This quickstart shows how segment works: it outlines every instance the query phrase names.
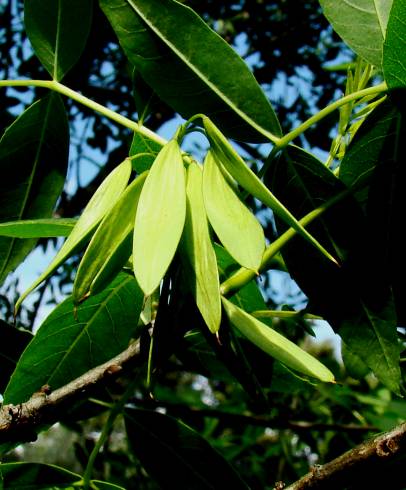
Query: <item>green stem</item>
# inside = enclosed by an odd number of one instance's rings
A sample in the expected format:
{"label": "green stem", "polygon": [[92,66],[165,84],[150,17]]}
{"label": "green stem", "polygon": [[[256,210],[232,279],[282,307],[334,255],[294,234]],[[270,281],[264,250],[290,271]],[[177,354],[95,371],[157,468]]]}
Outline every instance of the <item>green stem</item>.
{"label": "green stem", "polygon": [[[238,291],[258,276],[256,272],[242,267],[220,285],[220,291],[223,296],[230,296]],[[259,270],[260,273],[266,271],[269,267],[274,257],[298,232],[294,228],[290,228],[285,232],[266,248]],[[346,190],[341,192],[319,207],[315,209],[302,218],[299,222],[301,225],[306,226],[319,217],[328,209],[336,203],[340,201],[351,193],[351,190]]]}
{"label": "green stem", "polygon": [[116,122],[121,125],[126,127],[139,134],[155,142],[161,146],[164,146],[167,142],[166,140],[144,126],[126,117],[121,115],[110,109],[90,99],[62,84],[56,81],[52,80],[0,80],[0,87],[7,87],[30,86],[46,88],[54,91],[66,96]]}
{"label": "green stem", "polygon": [[383,82],[375,86],[360,90],[345,96],[327,106],[316,114],[304,122],[296,128],[281,138],[276,144],[279,149],[283,149],[292,141],[313,125],[321,120],[340,107],[350,102],[367,96],[374,95],[387,91],[387,86],[385,82]]}
{"label": "green stem", "polygon": [[82,481],[82,486],[84,490],[91,488],[91,479],[95,462],[98,455],[109,435],[116,419],[123,409],[129,397],[132,396],[135,386],[138,381],[137,376],[127,388],[121,399],[112,407],[107,420],[97,441],[89,457]]}

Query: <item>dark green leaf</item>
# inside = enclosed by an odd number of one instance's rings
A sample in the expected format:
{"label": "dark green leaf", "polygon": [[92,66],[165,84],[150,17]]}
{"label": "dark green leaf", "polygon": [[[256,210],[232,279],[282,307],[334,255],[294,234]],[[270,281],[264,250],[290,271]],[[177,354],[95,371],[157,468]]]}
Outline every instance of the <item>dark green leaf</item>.
{"label": "dark green leaf", "polygon": [[144,171],[149,170],[153,163],[157,155],[162,148],[160,145],[153,141],[148,139],[140,133],[134,133],[134,134],[130,150],[130,157],[132,157],[132,165],[135,171],[139,174],[143,173]]}
{"label": "dark green leaf", "polygon": [[4,403],[18,403],[26,401],[35,391],[45,384],[55,389],[67,383],[92,368],[108,360],[126,348],[131,337],[135,334],[143,300],[143,296],[134,278],[126,274],[121,274],[103,292],[90,298],[83,304],[78,307],[75,316],[73,300],[69,297],[55,309],[43,323],[20,359],[4,394]]}
{"label": "dark green leaf", "polygon": [[92,10],[92,0],[24,0],[24,17],[27,34],[36,54],[41,62],[53,79],[59,81],[78,60],[85,46],[91,24]]}
{"label": "dark green leaf", "polygon": [[371,64],[380,67],[382,63],[382,52],[389,15],[393,0],[319,0],[324,13],[334,29],[351,48],[359,55]]}
{"label": "dark green leaf", "polygon": [[32,338],[32,334],[27,331],[21,330],[8,324],[0,319],[0,337],[2,340],[0,344],[0,393],[2,393],[8,382],[10,376],[14,370],[17,363],[22,353]]}
{"label": "dark green leaf", "polygon": [[[294,238],[282,251],[290,272],[310,300],[310,311],[326,318],[355,354],[359,355],[381,380],[394,391],[398,391],[400,378],[399,363],[399,354],[392,298],[383,272],[376,262],[380,254],[374,245],[374,239],[358,205],[353,199],[347,198],[326,212],[321,219],[309,226],[309,231],[324,243],[330,244],[330,249],[335,251],[342,261],[341,267],[336,267],[317,254],[298,238]],[[279,161],[274,161],[271,169],[272,179],[271,185],[280,198],[285,200],[290,209],[298,215],[303,215],[342,191],[343,185],[322,163],[299,148],[291,147]],[[284,228],[282,223],[278,223],[278,227],[282,232]]]}
{"label": "dark green leaf", "polygon": [[53,490],[73,488],[72,484],[81,480],[80,476],[63,468],[52,465],[37,463],[2,463],[0,466],[0,484],[2,489],[7,490],[34,490],[51,489]]}
{"label": "dark green leaf", "polygon": [[406,239],[401,225],[404,220],[404,211],[406,207],[406,196],[404,192],[403,185],[406,180],[406,171],[404,163],[406,156],[405,142],[406,138],[406,123],[405,116],[388,100],[378,107],[361,127],[347,152],[340,169],[340,179],[348,186],[364,185],[355,195],[365,212],[369,228],[372,229],[374,249],[376,253],[376,263],[374,267],[375,275],[379,270],[391,286],[394,293],[399,323],[406,326],[406,307],[403,299],[404,281]]}
{"label": "dark green leaf", "polygon": [[193,490],[204,490],[221,488],[244,489],[248,487],[224,458],[212,448],[206,440],[196,432],[181,422],[171,417],[155,412],[143,410],[127,409],[125,415],[127,432],[132,450],[148,472],[159,484],[164,489]]}
{"label": "dark green leaf", "polygon": [[356,379],[362,379],[370,372],[369,368],[358,355],[354,354],[347,346],[344,342],[342,342],[341,349],[341,353],[342,357],[347,373],[351,376]]}
{"label": "dark green leaf", "polygon": [[239,56],[189,8],[173,0],[101,0],[101,6],[112,25],[126,54],[145,80],[162,99],[187,119],[198,113],[209,115],[229,137],[251,141],[264,141],[281,134],[279,123],[269,102],[248,68]]}
{"label": "dark green leaf", "polygon": [[49,237],[68,236],[72,230],[78,219],[70,218],[58,218],[56,219],[47,219],[25,220],[0,223],[0,236],[3,236],[19,238],[36,238]]}
{"label": "dark green leaf", "polygon": [[406,43],[405,30],[406,8],[406,0],[394,0],[390,13],[383,53],[383,67],[385,79],[390,89],[401,88],[406,88],[406,70],[405,59]]}
{"label": "dark green leaf", "polygon": [[138,116],[138,120],[140,124],[144,124],[144,122],[155,108],[155,107],[159,107],[159,98],[153,90],[143,79],[138,70],[135,70],[133,77],[134,99]]}
{"label": "dark green leaf", "polygon": [[[2,177],[0,185],[0,222],[41,218],[49,217],[62,190],[66,175],[68,156],[69,131],[64,107],[59,95],[51,94],[28,108],[6,131],[0,141],[0,166],[2,173]],[[35,240],[23,240],[12,238],[0,237],[0,283],[25,257],[35,244]]]}

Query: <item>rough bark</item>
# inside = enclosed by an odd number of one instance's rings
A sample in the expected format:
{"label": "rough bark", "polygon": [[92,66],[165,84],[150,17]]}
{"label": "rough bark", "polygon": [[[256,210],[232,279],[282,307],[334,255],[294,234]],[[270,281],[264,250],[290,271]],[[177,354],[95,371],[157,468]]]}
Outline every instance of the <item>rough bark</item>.
{"label": "rough bark", "polygon": [[140,348],[139,341],[135,341],[125,350],[110,360],[94,368],[60,388],[50,393],[45,385],[40,391],[35,393],[27,402],[15,405],[9,404],[2,406],[0,410],[0,443],[24,442],[36,440],[36,431],[40,426],[51,424],[60,419],[65,407],[69,407],[76,401],[87,396],[97,386],[115,377],[126,367],[137,363],[140,358]]}

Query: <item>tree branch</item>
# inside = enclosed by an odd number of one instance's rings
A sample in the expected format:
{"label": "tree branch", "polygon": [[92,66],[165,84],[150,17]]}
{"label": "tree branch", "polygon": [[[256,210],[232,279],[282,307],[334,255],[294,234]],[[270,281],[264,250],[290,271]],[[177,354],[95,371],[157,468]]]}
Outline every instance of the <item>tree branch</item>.
{"label": "tree branch", "polygon": [[126,367],[140,362],[140,341],[134,341],[127,349],[108,361],[90,370],[76,379],[49,394],[46,386],[39,391],[35,393],[27,402],[15,405],[11,404],[3,405],[0,410],[0,443],[11,442],[28,442],[36,439],[36,431],[41,425],[54,423],[61,418],[61,409],[86,396],[97,386],[116,376]]}
{"label": "tree branch", "polygon": [[381,472],[384,466],[391,462],[397,457],[405,454],[406,444],[406,423],[403,423],[390,431],[379,435],[374,438],[363,443],[322,466],[316,466],[312,468],[310,472],[299,480],[287,487],[279,482],[275,488],[285,488],[285,490],[296,490],[321,489],[338,490],[349,487],[359,488],[355,480],[360,480],[364,482],[372,476]]}
{"label": "tree branch", "polygon": [[201,408],[188,405],[178,404],[157,400],[143,400],[139,398],[134,398],[129,400],[136,405],[148,408],[165,408],[171,414],[176,416],[188,418],[194,417],[198,419],[205,417],[209,417],[216,418],[224,422],[228,426],[232,427],[236,426],[238,427],[250,425],[260,427],[276,429],[287,429],[295,432],[312,431],[331,431],[359,433],[372,432],[378,432],[377,428],[371,425],[363,425],[347,423],[324,423],[308,421],[294,421],[276,417],[272,418],[268,416],[251,414],[247,415],[208,408]]}

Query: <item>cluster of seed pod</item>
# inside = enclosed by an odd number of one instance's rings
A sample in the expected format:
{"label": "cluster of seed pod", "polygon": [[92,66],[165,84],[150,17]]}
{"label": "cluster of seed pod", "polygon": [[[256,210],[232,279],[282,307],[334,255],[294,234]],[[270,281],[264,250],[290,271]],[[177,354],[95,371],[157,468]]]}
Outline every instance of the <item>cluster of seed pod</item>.
{"label": "cluster of seed pod", "polygon": [[223,310],[230,321],[240,332],[266,352],[300,372],[328,381],[333,381],[332,373],[318,361],[280,334],[239,308],[221,295],[218,269],[211,228],[220,242],[238,264],[257,273],[260,268],[265,248],[264,232],[260,224],[238,195],[238,185],[270,207],[281,218],[324,253],[328,254],[279,201],[249,168],[210,119],[202,115],[204,128],[211,145],[202,166],[190,159],[185,160],[176,137],[163,146],[149,170],[139,175],[128,185],[132,169],[131,159],[127,159],[108,175],[86,207],[70,235],[49,267],[22,297],[19,302],[63,262],[90,240],[79,266],[74,283],[73,298],[76,304],[105,289],[128,262],[132,264],[134,275],[145,297],[150,297],[159,287],[178,250],[185,271],[189,288],[194,296],[196,304],[209,330],[214,334],[220,329]]}

